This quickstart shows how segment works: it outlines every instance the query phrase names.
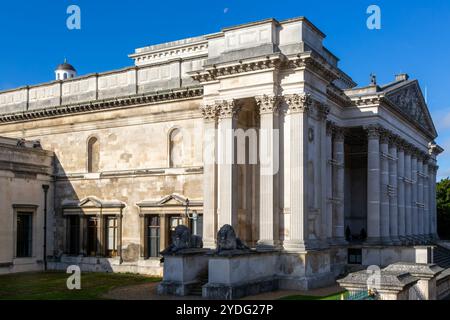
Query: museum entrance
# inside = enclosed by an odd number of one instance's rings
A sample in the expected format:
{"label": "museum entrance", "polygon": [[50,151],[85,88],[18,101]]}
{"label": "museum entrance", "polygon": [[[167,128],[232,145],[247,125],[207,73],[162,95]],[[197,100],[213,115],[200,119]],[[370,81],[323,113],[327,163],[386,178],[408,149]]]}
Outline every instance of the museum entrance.
{"label": "museum entrance", "polygon": [[346,132],[345,143],[345,195],[344,200],[345,222],[345,236],[347,241],[355,243],[364,241],[367,236],[367,135],[362,128],[351,128]]}

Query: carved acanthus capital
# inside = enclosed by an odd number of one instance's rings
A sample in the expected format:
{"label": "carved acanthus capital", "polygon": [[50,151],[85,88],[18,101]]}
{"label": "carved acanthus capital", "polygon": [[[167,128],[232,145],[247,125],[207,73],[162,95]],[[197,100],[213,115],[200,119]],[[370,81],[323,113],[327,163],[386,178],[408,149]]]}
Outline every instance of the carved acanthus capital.
{"label": "carved acanthus capital", "polygon": [[292,94],[290,95],[286,95],[285,98],[290,113],[304,113],[308,112],[312,103],[312,100],[310,94]]}
{"label": "carved acanthus capital", "polygon": [[330,108],[326,105],[322,103],[318,102],[316,104],[317,114],[319,119],[322,120],[326,120],[330,112]]}
{"label": "carved acanthus capital", "polygon": [[218,110],[215,105],[204,105],[200,107],[203,117],[205,121],[216,121],[216,120],[218,116]]}
{"label": "carved acanthus capital", "polygon": [[334,137],[334,141],[339,142],[344,142],[345,139],[346,129],[342,127],[334,126],[333,129]]}
{"label": "carved acanthus capital", "polygon": [[220,119],[231,118],[236,118],[241,108],[236,100],[232,99],[234,100],[229,100],[217,101],[216,103],[216,107],[218,111],[218,115]]}
{"label": "carved acanthus capital", "polygon": [[326,134],[327,136],[331,136],[333,134],[334,126],[335,128],[335,123],[331,121],[327,121],[326,124]]}
{"label": "carved acanthus capital", "polygon": [[280,96],[266,95],[262,95],[264,96],[256,96],[255,98],[257,105],[260,114],[270,114],[277,113],[280,104],[281,98]]}
{"label": "carved acanthus capital", "polygon": [[382,131],[382,129],[380,126],[376,125],[370,125],[365,128],[369,139],[379,139]]}
{"label": "carved acanthus capital", "polygon": [[380,132],[380,143],[383,144],[389,144],[392,135],[391,132],[383,128]]}

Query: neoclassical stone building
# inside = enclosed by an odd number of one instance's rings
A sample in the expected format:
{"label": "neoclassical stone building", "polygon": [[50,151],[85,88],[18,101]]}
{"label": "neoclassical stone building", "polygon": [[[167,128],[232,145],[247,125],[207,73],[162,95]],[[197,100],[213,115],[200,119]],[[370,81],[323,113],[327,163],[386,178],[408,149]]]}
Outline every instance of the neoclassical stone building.
{"label": "neoclassical stone building", "polygon": [[[280,21],[270,19],[223,29],[216,33],[137,49],[131,56],[135,66],[105,73],[63,78],[48,83],[24,87],[0,93],[0,136],[40,141],[44,149],[54,152],[53,178],[54,198],[51,222],[53,268],[78,263],[87,269],[159,273],[161,269],[159,250],[169,245],[171,232],[177,224],[186,224],[202,235],[205,246],[214,248],[217,229],[230,223],[246,243],[261,250],[278,250],[283,254],[282,273],[287,283],[323,284],[340,273],[347,264],[384,265],[401,260],[414,260],[414,245],[432,243],[436,238],[435,182],[437,166],[436,157],[443,150],[434,142],[437,134],[417,80],[411,80],[406,74],[398,75],[390,84],[378,85],[374,77],[370,85],[358,87],[338,65],[339,59],[323,46],[324,34],[304,17]],[[66,63],[58,67],[58,75],[74,68]],[[10,207],[1,214],[10,214]]]}

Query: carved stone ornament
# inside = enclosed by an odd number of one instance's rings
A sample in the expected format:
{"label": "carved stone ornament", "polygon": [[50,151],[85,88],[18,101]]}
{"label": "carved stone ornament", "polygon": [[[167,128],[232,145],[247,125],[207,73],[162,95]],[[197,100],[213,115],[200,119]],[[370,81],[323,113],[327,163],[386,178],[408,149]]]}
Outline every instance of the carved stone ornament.
{"label": "carved stone ornament", "polygon": [[238,114],[241,108],[238,104],[236,100],[223,100],[225,101],[220,101],[216,102],[216,105],[218,110],[219,118],[223,119],[224,118],[230,118],[237,117]]}
{"label": "carved stone ornament", "polygon": [[222,226],[218,232],[217,237],[217,243],[216,254],[228,254],[239,253],[239,251],[250,251],[249,247],[244,244],[236,235],[234,228],[230,225],[226,224],[227,225]]}
{"label": "carved stone ornament", "polygon": [[285,99],[288,105],[290,114],[291,113],[297,113],[299,112],[304,113],[308,112],[312,103],[312,100],[310,94],[293,94],[291,95],[287,95],[286,94]]}
{"label": "carved stone ornament", "polygon": [[201,106],[200,109],[202,113],[203,117],[205,121],[214,121],[216,120],[218,115],[218,111],[215,105],[203,105],[205,106]]}
{"label": "carved stone ornament", "polygon": [[203,247],[202,237],[196,235],[192,235],[188,227],[183,225],[178,225],[175,229],[175,231],[172,236],[172,244],[160,253],[163,255],[180,253],[180,251],[188,249],[198,249]]}
{"label": "carved stone ornament", "polygon": [[255,98],[257,105],[260,114],[270,114],[275,113],[278,111],[280,100],[280,96],[266,95],[262,95],[264,96],[256,96]]}

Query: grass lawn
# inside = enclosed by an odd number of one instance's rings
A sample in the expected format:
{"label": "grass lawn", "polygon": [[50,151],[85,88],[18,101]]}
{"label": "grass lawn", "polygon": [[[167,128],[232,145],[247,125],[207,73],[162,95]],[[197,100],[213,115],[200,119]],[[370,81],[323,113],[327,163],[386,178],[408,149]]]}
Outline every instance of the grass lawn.
{"label": "grass lawn", "polygon": [[103,273],[81,273],[81,290],[68,290],[66,284],[67,278],[71,275],[61,272],[39,272],[37,273],[27,273],[3,275],[0,276],[0,300],[83,300],[102,299],[101,296],[114,288],[125,286],[141,284],[152,282],[160,281],[160,278],[151,277],[133,274]]}
{"label": "grass lawn", "polygon": [[345,294],[345,292],[341,292],[326,296],[322,296],[324,297],[318,296],[310,296],[296,295],[288,296],[278,299],[281,300],[341,300],[342,293],[343,294]]}

